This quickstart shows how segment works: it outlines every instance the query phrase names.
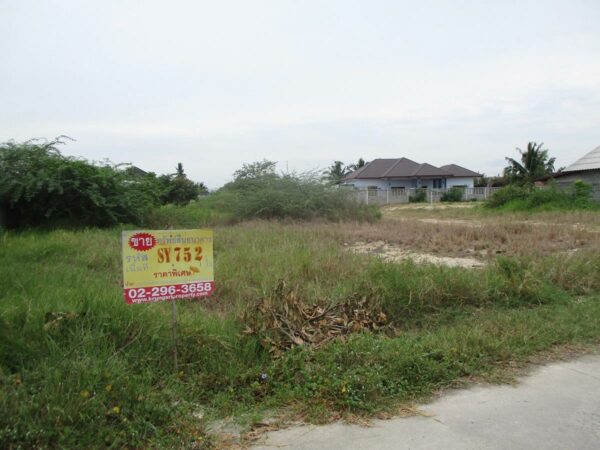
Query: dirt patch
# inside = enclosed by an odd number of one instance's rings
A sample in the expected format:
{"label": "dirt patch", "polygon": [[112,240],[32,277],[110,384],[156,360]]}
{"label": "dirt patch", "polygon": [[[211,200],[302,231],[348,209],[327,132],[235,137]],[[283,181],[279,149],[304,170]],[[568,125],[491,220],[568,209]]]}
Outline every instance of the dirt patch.
{"label": "dirt patch", "polygon": [[456,209],[460,209],[473,208],[476,202],[467,202],[463,203],[413,203],[391,206],[387,206],[381,209],[385,211],[392,211],[412,209],[413,210],[435,210]]}
{"label": "dirt patch", "polygon": [[[491,262],[497,255],[513,256],[542,257],[577,248],[583,251],[600,251],[600,233],[590,232],[591,223],[580,221],[575,224],[555,221],[530,220],[516,219],[512,217],[429,217],[409,217],[386,218],[374,224],[343,223],[336,228],[335,235],[339,236],[340,243],[373,243],[381,241],[389,246],[394,252],[433,255],[437,257],[465,258]],[[380,253],[387,253],[388,247],[379,249]]]}
{"label": "dirt patch", "polygon": [[349,250],[359,254],[367,254],[377,256],[388,262],[398,262],[406,260],[412,260],[419,264],[429,264],[442,265],[451,267],[474,268],[486,266],[484,262],[473,258],[458,257],[438,256],[430,254],[408,251],[392,244],[389,244],[383,241],[376,241],[372,242],[357,242],[348,246]]}
{"label": "dirt patch", "polygon": [[423,219],[415,219],[422,223],[439,224],[445,224],[460,225],[470,227],[480,227],[484,225],[480,222],[472,220],[452,219],[443,219],[425,218]]}

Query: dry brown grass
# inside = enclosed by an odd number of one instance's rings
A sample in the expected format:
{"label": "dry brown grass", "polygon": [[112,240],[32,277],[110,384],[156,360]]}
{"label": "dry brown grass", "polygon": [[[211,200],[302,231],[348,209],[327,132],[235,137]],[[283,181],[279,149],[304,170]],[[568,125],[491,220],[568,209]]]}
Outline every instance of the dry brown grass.
{"label": "dry brown grass", "polygon": [[600,232],[600,214],[595,211],[587,211],[583,210],[577,211],[531,212],[506,213],[483,208],[481,204],[472,202],[473,203],[444,204],[438,203],[422,205],[414,205],[387,206],[382,208],[383,217],[387,219],[403,219],[412,218],[446,220],[453,219],[481,222],[493,221],[502,218],[514,222],[521,222],[552,225],[559,224],[565,224],[577,227],[584,226],[589,229]]}
{"label": "dry brown grass", "polygon": [[[341,245],[351,246],[359,242],[369,243],[382,241],[386,244],[404,251],[436,255],[487,260],[499,255],[536,257],[561,252],[575,252],[583,249],[600,250],[600,215],[596,213],[542,213],[525,215],[482,214],[479,208],[457,208],[418,210],[408,208],[384,209],[384,217],[380,222],[373,224],[343,223],[331,230],[331,225],[306,225],[331,234],[340,241]],[[450,210],[454,215],[446,214]],[[456,211],[460,211],[460,215],[456,216]]]}

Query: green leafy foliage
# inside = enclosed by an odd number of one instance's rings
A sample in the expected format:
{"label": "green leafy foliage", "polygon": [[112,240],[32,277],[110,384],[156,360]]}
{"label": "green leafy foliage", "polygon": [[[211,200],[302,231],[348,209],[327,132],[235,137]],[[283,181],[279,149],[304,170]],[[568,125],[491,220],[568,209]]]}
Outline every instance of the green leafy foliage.
{"label": "green leafy foliage", "polygon": [[254,218],[269,219],[293,219],[308,220],[319,218],[335,221],[348,219],[353,220],[376,220],[379,216],[379,210],[374,206],[365,205],[359,202],[346,190],[335,188],[321,182],[318,176],[310,173],[304,174],[277,174],[274,170],[274,163],[264,161],[245,166],[241,171],[236,172],[236,178],[211,196],[210,202],[215,209],[229,213],[234,219],[241,220]]}
{"label": "green leafy foliage", "polygon": [[160,200],[153,181],[150,177],[132,176],[132,172],[120,171],[108,164],[96,165],[81,159],[63,156],[57,148],[64,141],[57,139],[49,142],[41,141],[30,141],[23,143],[8,142],[0,145],[0,202],[7,216],[8,225],[17,227],[56,224],[71,226],[93,225],[106,226],[122,223],[143,223],[148,213]]}
{"label": "green leafy foliage", "polygon": [[67,227],[88,226],[109,226],[121,223],[146,224],[150,215],[157,206],[168,204],[184,205],[208,190],[202,183],[195,183],[187,178],[180,163],[175,174],[157,176],[153,173],[147,173],[133,166],[123,168],[106,163],[97,164],[78,158],[63,156],[57,146],[64,144],[64,136],[51,141],[35,140],[19,143],[10,141],[0,145],[0,226],[19,228],[34,226],[63,226]]}
{"label": "green leafy foliage", "polygon": [[538,144],[534,142],[529,142],[526,151],[516,148],[521,155],[521,163],[512,158],[506,158],[509,164],[504,170],[504,175],[510,182],[519,184],[532,185],[533,182],[547,175],[551,175],[554,171],[554,166],[555,158],[550,158],[548,154],[548,150],[542,148],[543,144]]}
{"label": "green leafy foliage", "polygon": [[513,200],[519,200],[526,199],[531,189],[516,185],[508,185],[494,192],[492,196],[485,203],[486,207],[495,208],[502,206]]}
{"label": "green leafy foliage", "polygon": [[332,165],[327,168],[323,173],[323,179],[331,184],[336,185],[340,184],[345,176],[350,173],[364,167],[367,163],[363,158],[359,158],[359,160],[355,163],[346,165],[341,161],[334,161]]}
{"label": "green leafy foliage", "polygon": [[196,200],[202,194],[207,194],[208,190],[203,183],[196,183],[189,179],[184,172],[182,163],[178,163],[176,173],[171,175],[162,175],[157,178],[162,188],[161,197],[161,204],[174,204],[180,206],[186,205],[191,201]]}
{"label": "green leafy foliage", "polygon": [[425,202],[426,200],[426,190],[424,189],[417,189],[414,193],[410,195],[409,199],[409,203],[418,203]]}
{"label": "green leafy foliage", "polygon": [[580,209],[596,209],[600,207],[590,197],[592,186],[580,181],[576,181],[573,185],[568,188],[560,188],[553,184],[543,188],[535,188],[527,186],[511,185],[505,187],[495,192],[488,200],[485,205],[488,208],[500,208],[517,211],[522,210],[550,210],[557,209],[561,210]]}
{"label": "green leafy foliage", "polygon": [[462,188],[454,186],[449,190],[444,193],[441,197],[441,201],[444,202],[458,202],[462,201],[464,193],[464,191]]}
{"label": "green leafy foliage", "polygon": [[243,164],[242,168],[234,172],[234,180],[236,181],[258,179],[267,178],[271,177],[276,176],[275,172],[276,162],[271,161],[264,159],[264,160],[251,163],[247,163]]}
{"label": "green leafy foliage", "polygon": [[325,179],[330,183],[335,185],[340,184],[346,174],[352,171],[347,167],[345,167],[343,161],[335,161],[328,169],[326,169],[323,173]]}

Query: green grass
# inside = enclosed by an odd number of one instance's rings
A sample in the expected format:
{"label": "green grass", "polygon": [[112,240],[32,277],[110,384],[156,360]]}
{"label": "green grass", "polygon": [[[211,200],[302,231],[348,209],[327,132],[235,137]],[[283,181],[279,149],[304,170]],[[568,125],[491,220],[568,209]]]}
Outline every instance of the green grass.
{"label": "green grass", "polygon": [[[559,344],[595,344],[600,337],[600,254],[581,251],[569,256],[550,256],[534,259],[498,259],[493,266],[480,270],[384,263],[348,253],[335,238],[335,230],[323,232],[310,227],[270,222],[255,222],[215,229],[216,293],[210,301],[179,301],[179,341],[180,373],[172,373],[169,303],[127,306],[121,296],[120,229],[6,233],[0,239],[0,448],[56,447],[61,448],[138,447],[188,448],[212,445],[205,428],[211,420],[231,416],[258,417],[263,410],[289,406],[314,421],[322,420],[332,413],[369,414],[426,396],[467,376],[492,376],[508,361],[520,361]],[[243,314],[255,311],[256,301],[273,294],[282,281],[297,291],[299,298],[311,304],[366,298],[370,304],[382,308],[395,326],[396,334],[357,334],[345,341],[335,341],[319,349],[295,348],[275,359],[262,347],[259,336],[244,334]]]}
{"label": "green grass", "polygon": [[176,226],[180,228],[198,228],[222,224],[226,224],[232,222],[232,215],[211,206],[211,200],[207,197],[203,197],[184,206],[172,204],[168,204],[155,209],[150,215],[148,219],[148,225],[156,229],[163,229],[172,226]]}

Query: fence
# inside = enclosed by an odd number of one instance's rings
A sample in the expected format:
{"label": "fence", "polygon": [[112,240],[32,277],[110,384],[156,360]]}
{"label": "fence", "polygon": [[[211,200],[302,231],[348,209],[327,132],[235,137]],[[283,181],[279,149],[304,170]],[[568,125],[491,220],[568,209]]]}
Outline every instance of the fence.
{"label": "fence", "polygon": [[[353,192],[357,199],[368,204],[385,204],[408,203],[411,199],[432,203],[441,201],[443,195],[452,189],[408,188],[406,189],[393,189],[389,190],[379,189],[355,189]],[[474,201],[485,200],[500,188],[496,187],[477,187],[473,188],[459,188],[462,193],[461,201]]]}
{"label": "fence", "polygon": [[[382,205],[402,203],[409,203],[410,199],[431,203],[440,202],[444,194],[453,189],[408,188],[406,189],[393,189],[389,190],[381,189],[356,189],[351,191],[357,200],[370,204],[377,204]],[[461,201],[476,201],[485,200],[498,190],[502,188],[499,187],[477,187],[473,188],[452,188],[461,190],[462,196]],[[600,184],[592,184],[592,188],[590,196],[591,199],[600,202]],[[572,184],[557,184],[560,189],[572,189]],[[541,189],[546,188],[541,185]]]}

